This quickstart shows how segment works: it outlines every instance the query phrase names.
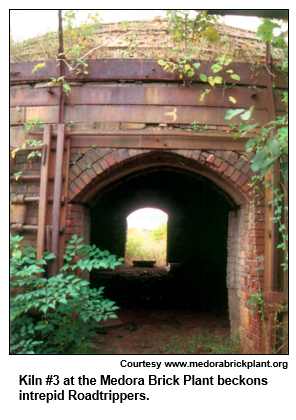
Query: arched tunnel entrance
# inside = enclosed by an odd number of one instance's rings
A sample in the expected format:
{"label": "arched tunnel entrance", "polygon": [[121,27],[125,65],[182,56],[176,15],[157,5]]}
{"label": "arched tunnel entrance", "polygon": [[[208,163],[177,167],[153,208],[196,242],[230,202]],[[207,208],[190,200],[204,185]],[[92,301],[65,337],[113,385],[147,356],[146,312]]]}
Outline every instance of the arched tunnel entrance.
{"label": "arched tunnel entrance", "polygon": [[127,229],[125,249],[125,264],[148,267],[159,266],[167,266],[167,228],[168,214],[159,209],[146,207],[134,211],[126,217],[127,225]]}
{"label": "arched tunnel entrance", "polygon": [[228,300],[226,282],[228,213],[235,206],[230,198],[212,182],[197,174],[185,170],[167,167],[158,167],[135,172],[108,186],[95,200],[91,213],[91,244],[95,244],[101,249],[106,249],[119,257],[124,257],[126,238],[126,217],[133,211],[142,207],[152,207],[160,209],[168,214],[167,235],[167,260],[170,271],[147,268],[137,269],[133,267],[126,270],[121,266],[119,273],[91,273],[91,286],[105,285],[107,296],[122,305],[151,306],[174,309],[178,308],[200,310],[227,310]]}

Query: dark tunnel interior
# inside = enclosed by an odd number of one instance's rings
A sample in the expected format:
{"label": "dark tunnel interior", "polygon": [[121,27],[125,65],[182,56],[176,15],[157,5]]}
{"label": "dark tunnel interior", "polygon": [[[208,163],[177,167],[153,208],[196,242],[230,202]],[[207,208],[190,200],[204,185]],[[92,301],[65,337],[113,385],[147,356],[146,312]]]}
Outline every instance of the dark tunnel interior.
{"label": "dark tunnel interior", "polygon": [[159,208],[169,214],[167,238],[167,260],[174,268],[169,271],[152,268],[140,271],[134,267],[129,267],[128,272],[114,270],[95,271],[91,273],[91,287],[104,285],[106,295],[120,304],[140,305],[144,304],[173,307],[199,307],[205,309],[218,309],[227,308],[226,268],[227,258],[227,245],[228,213],[231,208],[231,204],[215,185],[201,177],[191,173],[166,168],[140,172],[122,180],[102,193],[91,212],[91,244],[96,244],[101,250],[106,249],[119,257],[125,257],[126,217],[134,210],[145,207]]}

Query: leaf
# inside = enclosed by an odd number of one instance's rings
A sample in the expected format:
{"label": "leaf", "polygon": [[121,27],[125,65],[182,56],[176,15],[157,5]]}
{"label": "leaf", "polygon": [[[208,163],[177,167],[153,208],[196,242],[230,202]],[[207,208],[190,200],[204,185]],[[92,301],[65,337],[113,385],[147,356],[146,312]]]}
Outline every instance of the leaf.
{"label": "leaf", "polygon": [[251,108],[243,114],[241,115],[241,119],[243,119],[245,121],[249,120],[251,116],[252,112],[254,108],[254,106],[251,106],[253,107],[249,107]]}
{"label": "leaf", "polygon": [[165,63],[163,59],[159,59],[158,62],[159,65],[161,66],[165,65]]}
{"label": "leaf", "polygon": [[194,63],[192,64],[194,68],[198,69],[200,67],[201,63]]}
{"label": "leaf", "polygon": [[42,330],[40,329],[46,328],[47,325],[43,324],[39,324],[37,325],[36,325],[35,329],[38,330]]}
{"label": "leaf", "polygon": [[64,298],[62,298],[58,300],[59,303],[66,304],[68,303],[66,299]]}
{"label": "leaf", "polygon": [[261,139],[259,137],[255,137],[247,141],[246,146],[246,151],[249,152],[253,150],[253,148],[258,141],[259,143]]}
{"label": "leaf", "polygon": [[90,285],[88,284],[90,283],[86,280],[81,280],[83,281],[79,282],[79,286],[82,287]]}
{"label": "leaf", "polygon": [[275,138],[269,138],[266,143],[266,146],[270,153],[276,155],[280,155],[281,153],[281,148],[279,143],[277,139]]}
{"label": "leaf", "polygon": [[281,163],[281,171],[283,176],[286,181],[288,181],[288,161],[285,161]]}
{"label": "leaf", "polygon": [[236,74],[231,74],[231,76],[230,77],[235,80],[240,81],[240,76]]}
{"label": "leaf", "polygon": [[69,85],[67,84],[69,83],[64,82],[63,85],[63,89],[66,91],[71,91],[71,89]]}
{"label": "leaf", "polygon": [[264,43],[265,42],[270,41],[273,37],[273,29],[276,28],[280,28],[280,26],[278,24],[274,23],[269,19],[264,19],[264,23],[259,26],[257,31],[256,36],[262,39]]}
{"label": "leaf", "polygon": [[15,249],[17,250],[13,250],[12,255],[14,258],[20,259],[22,255],[22,254],[21,250]]}
{"label": "leaf", "polygon": [[223,66],[219,65],[221,64],[215,63],[217,64],[212,65],[211,70],[212,68],[213,73],[216,73],[222,70],[223,70]]}
{"label": "leaf", "polygon": [[40,63],[35,66],[34,67],[31,71],[31,73],[33,73],[37,71],[39,69],[45,66],[45,62],[41,63]]}
{"label": "leaf", "polygon": [[236,99],[235,98],[230,96],[229,99],[231,102],[235,104],[236,103]]}
{"label": "leaf", "polygon": [[53,253],[49,253],[51,254],[44,255],[44,259],[48,260],[51,259],[55,258],[55,255]]}
{"label": "leaf", "polygon": [[211,77],[208,77],[208,83],[213,87],[215,84],[213,77],[209,76]]}
{"label": "leaf", "polygon": [[214,83],[217,84],[222,84],[222,77],[220,76],[216,76],[214,79]]}
{"label": "leaf", "polygon": [[223,65],[224,63],[225,58],[225,54],[223,54],[223,56],[218,58],[217,60],[219,64]]}
{"label": "leaf", "polygon": [[265,164],[266,160],[269,156],[269,153],[266,147],[263,148],[257,151],[253,159],[253,161],[251,165],[251,169],[255,172],[259,171],[261,168],[265,168]]}
{"label": "leaf", "polygon": [[232,110],[228,110],[226,113],[225,119],[228,120],[229,120],[235,116],[245,111],[243,110],[245,109],[238,109],[234,110],[230,109]]}
{"label": "leaf", "polygon": [[212,27],[211,27],[202,32],[203,36],[204,34],[208,40],[214,43],[215,42],[219,40],[220,38],[219,34],[216,28]]}
{"label": "leaf", "polygon": [[204,82],[208,81],[207,80],[207,79],[206,75],[202,74],[199,75],[201,80]]}

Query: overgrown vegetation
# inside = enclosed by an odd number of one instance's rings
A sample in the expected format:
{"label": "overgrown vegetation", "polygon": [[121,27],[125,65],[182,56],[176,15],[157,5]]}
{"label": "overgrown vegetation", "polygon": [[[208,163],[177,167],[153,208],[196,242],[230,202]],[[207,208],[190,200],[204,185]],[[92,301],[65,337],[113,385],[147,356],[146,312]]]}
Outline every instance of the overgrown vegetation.
{"label": "overgrown vegetation", "polygon": [[[38,147],[43,145],[42,141],[34,139],[26,139],[23,144],[21,148],[16,148],[10,147],[10,155],[11,159],[14,159],[16,155],[19,151],[26,150],[24,149],[28,150],[31,148]],[[24,123],[24,127],[23,132],[26,132],[34,128],[43,128],[44,126],[44,122],[40,119],[37,116],[36,120],[30,120],[26,123]],[[38,157],[41,158],[42,154],[41,150],[31,150],[33,151],[29,152],[27,156],[27,160],[31,166],[31,161],[34,157]],[[14,172],[14,176],[16,181],[22,176],[23,172],[23,170],[22,170],[15,173]]]}
{"label": "overgrown vegetation", "polygon": [[[265,45],[247,31],[231,29],[231,34],[225,25],[217,23],[216,17],[207,15],[205,11],[167,10],[167,18],[156,18],[152,21],[128,22],[124,21],[118,23],[104,24],[95,10],[91,12],[85,22],[79,25],[75,25],[76,11],[72,10],[63,11],[64,49],[67,60],[67,65],[76,70],[87,72],[87,60],[101,58],[152,58],[168,60],[183,60],[185,55],[204,60],[215,60],[224,53],[235,61],[253,62],[258,65],[265,61]],[[58,31],[19,42],[10,35],[10,50],[12,62],[22,61],[49,60],[58,60]]]}
{"label": "overgrown vegetation", "polygon": [[128,230],[126,248],[126,253],[125,262],[132,266],[134,260],[139,261],[156,261],[156,265],[161,266],[166,265],[167,232],[166,223],[162,223],[157,229],[152,230],[132,228]]}
{"label": "overgrown vegetation", "polygon": [[[134,349],[135,353],[133,354],[193,354],[212,354],[210,355],[219,354],[242,354],[241,344],[239,338],[233,338],[233,339],[212,331],[201,331],[203,332],[192,334],[188,334],[188,336],[182,336],[165,333],[160,333],[159,335],[152,338],[148,337],[143,340],[137,340],[137,348]],[[106,349],[102,349],[94,347],[91,353],[100,354],[106,354]],[[117,354],[118,350],[116,345],[110,350],[108,348],[108,353]],[[131,325],[130,329],[136,329],[137,326]],[[125,351],[130,352],[129,347]],[[121,347],[122,352],[123,347]]]}
{"label": "overgrown vegetation", "polygon": [[115,303],[103,297],[103,287],[96,289],[90,289],[88,280],[83,274],[93,268],[113,268],[122,262],[122,259],[117,259],[107,251],[101,251],[94,246],[85,245],[74,235],[67,245],[64,257],[66,262],[57,275],[47,279],[46,266],[51,259],[56,257],[52,254],[45,253],[42,259],[36,262],[36,251],[33,247],[21,248],[22,237],[13,235],[10,239],[10,286],[11,290],[10,305],[10,350],[12,354],[48,354],[85,353],[92,344],[92,340],[100,326],[99,322],[112,318],[116,318],[115,312],[118,308]]}
{"label": "overgrown vegetation", "polygon": [[210,332],[206,331],[198,335],[192,335],[186,339],[182,338],[182,339],[177,336],[169,337],[164,336],[159,340],[158,347],[156,351],[157,354],[241,354],[241,347],[239,339],[226,338]]}

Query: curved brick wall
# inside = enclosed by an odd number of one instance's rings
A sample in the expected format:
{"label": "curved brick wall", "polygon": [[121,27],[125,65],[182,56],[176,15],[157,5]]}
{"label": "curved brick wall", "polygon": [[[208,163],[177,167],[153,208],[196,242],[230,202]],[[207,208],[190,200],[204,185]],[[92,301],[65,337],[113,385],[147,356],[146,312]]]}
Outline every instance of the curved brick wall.
{"label": "curved brick wall", "polygon": [[241,154],[230,151],[174,150],[162,152],[157,152],[149,150],[131,149],[93,149],[81,157],[75,164],[71,166],[69,173],[69,185],[68,198],[72,201],[84,201],[82,197],[87,195],[89,196],[88,192],[108,177],[112,177],[111,173],[115,174],[117,168],[121,168],[121,172],[124,164],[130,163],[150,153],[151,161],[142,164],[143,167],[155,164],[161,163],[161,157],[164,156],[164,164],[170,164],[169,156],[171,156],[171,166],[177,166],[176,160],[172,159],[176,156],[180,156],[185,159],[185,165],[190,160],[190,168],[213,180],[223,189],[233,196],[234,200],[240,204],[251,196],[248,193],[250,189],[249,185],[252,174],[248,160],[251,157],[246,153]]}

